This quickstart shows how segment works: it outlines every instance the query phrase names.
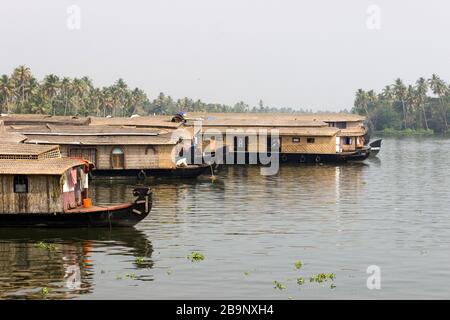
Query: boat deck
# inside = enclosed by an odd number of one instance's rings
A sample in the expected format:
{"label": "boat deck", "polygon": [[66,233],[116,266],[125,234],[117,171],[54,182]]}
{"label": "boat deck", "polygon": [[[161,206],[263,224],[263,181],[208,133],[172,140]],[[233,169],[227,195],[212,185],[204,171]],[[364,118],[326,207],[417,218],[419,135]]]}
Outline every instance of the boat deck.
{"label": "boat deck", "polygon": [[108,205],[93,205],[89,208],[79,207],[65,211],[65,213],[91,213],[96,212],[113,211],[127,208],[133,205],[131,204],[133,203],[124,203],[126,204]]}

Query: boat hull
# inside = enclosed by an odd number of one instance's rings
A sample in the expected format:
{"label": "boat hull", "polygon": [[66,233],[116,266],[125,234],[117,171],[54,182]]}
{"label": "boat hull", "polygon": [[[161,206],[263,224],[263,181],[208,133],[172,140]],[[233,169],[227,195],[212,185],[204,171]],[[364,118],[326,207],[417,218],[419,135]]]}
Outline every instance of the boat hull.
{"label": "boat hull", "polygon": [[93,177],[135,177],[141,179],[149,177],[162,177],[185,178],[194,178],[200,175],[210,173],[211,169],[209,165],[199,165],[197,166],[181,167],[173,169],[132,169],[110,170],[96,170],[92,171]]}
{"label": "boat hull", "polygon": [[373,157],[377,155],[380,151],[381,149],[381,145],[382,139],[378,139],[371,142],[369,143],[370,149],[370,156]]}
{"label": "boat hull", "polygon": [[132,227],[147,217],[151,210],[152,204],[152,194],[149,188],[136,188],[133,192],[137,198],[135,202],[117,205],[103,206],[94,206],[90,208],[82,208],[72,209],[65,212],[57,213],[40,214],[32,213],[4,214],[0,214],[0,227],[38,227],[61,228],[90,228],[94,227],[105,228]]}
{"label": "boat hull", "polygon": [[[371,151],[367,148],[351,153],[333,154],[312,154],[290,153],[283,153],[278,155],[280,163],[313,164],[328,163],[344,163],[350,161],[362,161],[368,158]],[[244,152],[239,155],[235,152],[228,155],[224,160],[224,165],[245,164],[268,164],[260,160],[258,153],[252,153]],[[264,157],[272,156],[269,154]],[[241,163],[242,159],[244,163]],[[232,159],[231,162],[228,160]]]}

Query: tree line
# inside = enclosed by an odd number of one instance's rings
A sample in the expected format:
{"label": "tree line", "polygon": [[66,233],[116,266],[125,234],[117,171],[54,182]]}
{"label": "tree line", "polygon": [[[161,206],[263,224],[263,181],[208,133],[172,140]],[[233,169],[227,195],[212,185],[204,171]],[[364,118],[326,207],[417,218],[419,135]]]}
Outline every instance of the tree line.
{"label": "tree line", "polygon": [[70,116],[75,115],[86,116],[93,115],[97,116],[128,117],[134,114],[146,115],[157,114],[173,114],[180,111],[191,112],[284,112],[288,113],[301,112],[312,112],[312,110],[296,110],[292,108],[278,108],[266,106],[261,99],[258,106],[251,106],[241,101],[231,106],[225,104],[207,103],[200,100],[194,100],[187,97],[175,100],[170,96],[161,92],[155,99],[150,100],[145,92],[138,88],[131,89],[123,79],[118,79],[113,85],[101,88],[94,86],[93,81],[87,76],[79,78],[60,77],[54,74],[47,75],[40,81],[34,77],[29,67],[22,65],[14,69],[11,75],[3,74],[0,78],[0,113],[4,114],[17,113],[27,113]]}
{"label": "tree line", "polygon": [[437,75],[434,74],[429,78],[420,77],[414,84],[407,85],[399,78],[395,80],[393,84],[385,86],[381,92],[377,93],[373,90],[366,91],[362,89],[357,90],[352,111],[353,112],[367,117],[370,126],[375,130],[385,130],[389,129],[400,130],[422,130],[440,132],[447,132],[449,128],[448,124],[449,120],[448,116],[450,107],[450,88],[448,84]]}

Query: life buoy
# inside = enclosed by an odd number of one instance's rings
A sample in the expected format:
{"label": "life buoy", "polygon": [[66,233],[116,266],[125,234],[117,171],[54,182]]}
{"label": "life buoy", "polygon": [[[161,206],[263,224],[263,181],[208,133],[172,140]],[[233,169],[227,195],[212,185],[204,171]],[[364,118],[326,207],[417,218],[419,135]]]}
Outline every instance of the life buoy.
{"label": "life buoy", "polygon": [[287,160],[287,155],[283,154],[281,157],[281,160],[284,162],[288,161]]}
{"label": "life buoy", "polygon": [[306,161],[306,157],[303,155],[301,155],[300,158],[300,163],[304,163]]}
{"label": "life buoy", "polygon": [[146,174],[144,170],[141,170],[138,174],[138,179],[141,180],[145,180],[147,178]]}
{"label": "life buoy", "polygon": [[317,155],[315,159],[315,162],[318,163],[322,160],[321,159],[319,155]]}

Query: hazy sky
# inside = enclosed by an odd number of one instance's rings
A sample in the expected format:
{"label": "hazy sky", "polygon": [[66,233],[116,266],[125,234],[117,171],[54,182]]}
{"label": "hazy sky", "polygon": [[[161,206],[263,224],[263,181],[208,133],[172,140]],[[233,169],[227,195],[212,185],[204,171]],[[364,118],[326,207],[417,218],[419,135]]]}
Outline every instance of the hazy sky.
{"label": "hazy sky", "polygon": [[[254,106],[261,98],[267,105],[332,110],[351,108],[355,91],[359,88],[379,90],[399,76],[408,82],[436,73],[450,82],[450,0],[404,0],[388,1],[344,0],[340,1],[226,0],[128,0],[116,1],[72,0],[41,0],[37,1],[5,0],[0,3],[0,73],[11,73],[12,69],[21,64],[28,65],[40,80],[47,73],[77,77],[89,75],[97,86],[109,85],[122,76],[130,86],[143,88],[152,100],[161,90],[175,98],[189,97],[210,102],[233,104],[241,99]],[[80,8],[80,29],[69,29],[77,26],[67,10],[73,4]],[[366,9],[371,5],[377,5],[380,15]]]}

